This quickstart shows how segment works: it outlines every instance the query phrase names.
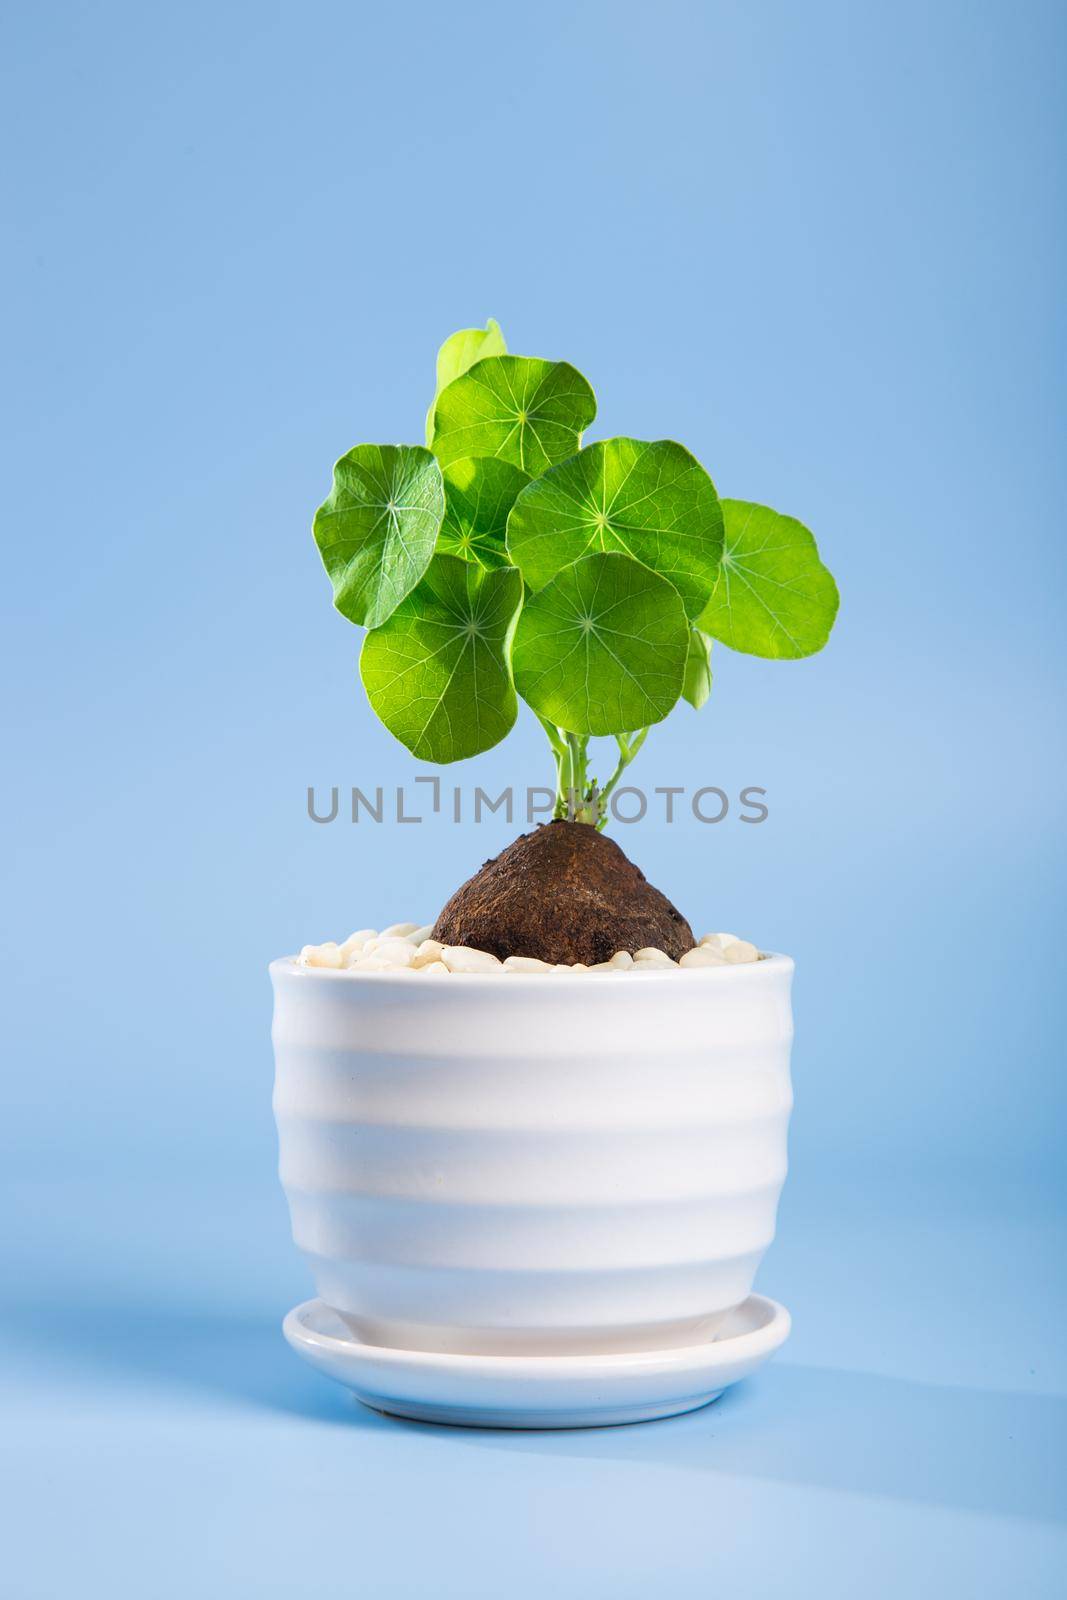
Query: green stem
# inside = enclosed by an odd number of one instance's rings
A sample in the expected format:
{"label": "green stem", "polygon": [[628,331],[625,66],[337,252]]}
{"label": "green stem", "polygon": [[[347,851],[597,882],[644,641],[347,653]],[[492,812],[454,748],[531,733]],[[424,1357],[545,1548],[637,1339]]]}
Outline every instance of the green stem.
{"label": "green stem", "polygon": [[564,737],[560,730],[538,713],[535,713],[548,739],[555,763],[556,773],[555,800],[553,815],[559,817],[566,815],[566,764],[570,755]]}
{"label": "green stem", "polygon": [[548,738],[552,750],[557,756],[561,755],[564,749],[564,743],[565,737],[558,728],[538,713],[535,713]]}
{"label": "green stem", "polygon": [[598,810],[595,796],[591,794],[587,770],[587,757],[588,737],[569,733],[567,737],[570,753],[569,812],[571,820],[596,825]]}
{"label": "green stem", "polygon": [[620,752],[617,764],[610,778],[598,797],[598,805],[599,819],[596,825],[601,832],[608,821],[607,802],[623,773],[639,752],[648,734],[648,728],[644,728],[635,733],[630,740],[623,734],[615,735]]}
{"label": "green stem", "polygon": [[590,780],[588,772],[588,737],[567,732],[538,715],[538,719],[547,736],[556,765],[556,792],[554,818],[568,819],[592,825],[602,832],[608,820],[607,802],[623,773],[638,753],[648,733],[648,728],[638,730],[631,736],[618,733],[619,760],[606,786],[601,790]]}

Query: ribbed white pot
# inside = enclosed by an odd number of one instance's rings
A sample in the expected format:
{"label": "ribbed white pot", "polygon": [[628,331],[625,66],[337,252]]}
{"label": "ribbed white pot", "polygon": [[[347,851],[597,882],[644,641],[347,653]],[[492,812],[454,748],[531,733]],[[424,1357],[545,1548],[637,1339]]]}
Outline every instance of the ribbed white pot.
{"label": "ribbed white pot", "polygon": [[756,963],[707,969],[612,975],[423,975],[302,969],[289,958],[272,963],[280,1173],[290,1206],[294,1238],[310,1263],[318,1294],[365,1342],[408,1349],[469,1352],[631,1351],[693,1344],[746,1297],[773,1232],[786,1166],[793,961],[773,955]]}

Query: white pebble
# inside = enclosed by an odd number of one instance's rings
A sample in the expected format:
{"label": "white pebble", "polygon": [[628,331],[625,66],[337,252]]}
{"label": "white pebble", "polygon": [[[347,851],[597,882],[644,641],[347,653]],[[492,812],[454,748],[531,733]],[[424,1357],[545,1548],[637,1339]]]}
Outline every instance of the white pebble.
{"label": "white pebble", "polygon": [[623,970],[631,968],[634,964],[634,959],[629,951],[619,950],[610,959],[609,965],[617,969]]}
{"label": "white pebble", "polygon": [[374,953],[375,957],[391,967],[408,967],[413,963],[416,953],[414,947],[402,938],[398,937],[391,939],[382,939]]}
{"label": "white pebble", "polygon": [[432,933],[433,925],[423,925],[416,928],[404,937],[415,946],[419,946],[429,940]]}
{"label": "white pebble", "polygon": [[737,939],[725,946],[722,952],[723,958],[727,964],[739,964],[753,962],[759,960],[759,953],[757,947],[749,941]]}
{"label": "white pebble", "polygon": [[339,946],[333,941],[328,941],[318,946],[305,946],[301,953],[301,959],[306,961],[308,966],[339,969],[344,965],[344,957]]}
{"label": "white pebble", "polygon": [[706,946],[699,946],[683,954],[678,965],[683,968],[693,968],[721,966],[726,964],[725,958],[715,948]]}
{"label": "white pebble", "polygon": [[635,963],[642,962],[654,962],[664,966],[675,965],[672,959],[662,950],[656,947],[644,947],[636,952],[633,959]]}
{"label": "white pebble", "polygon": [[490,953],[466,947],[445,947],[441,954],[441,959],[451,973],[461,972],[472,973],[498,971],[502,965],[498,958]]}
{"label": "white pebble", "polygon": [[355,950],[361,950],[369,939],[377,938],[377,930],[370,928],[358,930],[349,935],[340,947],[346,956],[350,955]]}
{"label": "white pebble", "polygon": [[721,950],[730,944],[737,942],[737,936],[730,933],[708,933],[703,936],[699,942],[699,947],[708,947]]}
{"label": "white pebble", "polygon": [[515,973],[541,973],[553,970],[552,965],[539,959],[519,956],[510,956],[502,963],[505,971]]}
{"label": "white pebble", "polygon": [[383,940],[387,939],[404,938],[417,931],[419,925],[413,922],[401,922],[389,926],[383,930],[380,936]]}
{"label": "white pebble", "polygon": [[440,942],[429,938],[419,943],[416,949],[412,964],[417,969],[421,969],[439,961],[444,947]]}
{"label": "white pebble", "polygon": [[449,976],[449,969],[443,962],[438,960],[430,963],[419,970],[425,975],[434,977]]}

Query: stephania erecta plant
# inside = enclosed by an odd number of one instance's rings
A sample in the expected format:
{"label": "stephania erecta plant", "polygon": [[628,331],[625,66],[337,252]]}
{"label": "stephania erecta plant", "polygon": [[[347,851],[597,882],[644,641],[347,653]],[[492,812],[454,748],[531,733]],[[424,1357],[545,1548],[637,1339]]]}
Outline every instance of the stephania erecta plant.
{"label": "stephania erecta plant", "polygon": [[[619,437],[582,444],[597,411],[589,382],[567,362],[511,355],[495,320],[484,328],[453,333],[438,352],[436,392],[426,420],[426,445],[356,445],[336,463],[330,495],[316,513],[313,532],[341,614],[366,629],[359,669],[370,704],[384,725],[421,761],[448,763],[479,754],[503,740],[515,722],[519,697],[529,705],[546,733],[556,767],[556,816],[604,827],[607,798],[648,735],[683,700],[698,711],[710,697],[713,642],[745,654],[786,661],[814,654],[826,644],[838,610],[838,591],[809,530],[799,521],[755,502],[721,498],[704,466],[680,443]],[[589,739],[614,737],[618,762],[602,785],[589,772]]]}

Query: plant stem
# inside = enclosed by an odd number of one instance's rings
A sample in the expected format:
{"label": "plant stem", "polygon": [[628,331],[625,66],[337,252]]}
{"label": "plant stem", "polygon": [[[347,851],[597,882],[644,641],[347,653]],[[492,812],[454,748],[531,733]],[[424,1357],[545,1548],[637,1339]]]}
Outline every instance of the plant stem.
{"label": "plant stem", "polygon": [[567,732],[538,715],[552,750],[556,766],[556,796],[553,816],[557,819],[567,819],[592,825],[602,832],[608,820],[606,804],[624,771],[640,750],[649,730],[645,727],[631,735],[619,734],[615,736],[619,749],[619,760],[606,786],[601,790],[588,775],[588,737]]}
{"label": "plant stem", "polygon": [[564,763],[565,779],[564,797],[565,805],[564,813],[570,820],[574,819],[578,795],[580,760],[580,752],[577,747],[575,736],[568,733],[565,737],[565,759]]}
{"label": "plant stem", "polygon": [[567,812],[566,788],[567,778],[565,766],[569,758],[569,753],[563,733],[545,718],[535,713],[547,737],[554,757],[556,772],[555,801],[553,815],[557,817],[565,816]]}
{"label": "plant stem", "polygon": [[569,815],[573,821],[596,825],[599,813],[595,789],[590,787],[587,770],[587,759],[588,737],[569,733],[567,737],[570,753]]}
{"label": "plant stem", "polygon": [[615,735],[620,752],[617,764],[610,778],[598,797],[598,807],[599,819],[596,825],[599,831],[603,831],[608,819],[606,804],[624,771],[636,756],[644,742],[649,731],[647,727],[638,731],[630,737],[621,734]]}

